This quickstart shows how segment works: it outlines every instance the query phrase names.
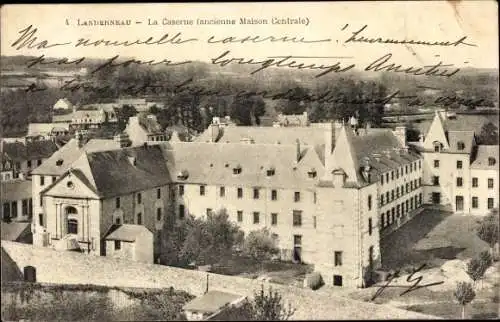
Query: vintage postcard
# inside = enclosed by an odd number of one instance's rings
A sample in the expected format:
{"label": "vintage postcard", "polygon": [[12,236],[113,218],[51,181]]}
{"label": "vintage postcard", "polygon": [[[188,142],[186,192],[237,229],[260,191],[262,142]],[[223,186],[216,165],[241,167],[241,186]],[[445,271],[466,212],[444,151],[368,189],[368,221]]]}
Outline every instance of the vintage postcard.
{"label": "vintage postcard", "polygon": [[9,4],[1,7],[0,116],[1,321],[295,320],[386,319],[498,319],[500,314],[499,181],[498,5],[496,1],[364,1],[252,3]]}

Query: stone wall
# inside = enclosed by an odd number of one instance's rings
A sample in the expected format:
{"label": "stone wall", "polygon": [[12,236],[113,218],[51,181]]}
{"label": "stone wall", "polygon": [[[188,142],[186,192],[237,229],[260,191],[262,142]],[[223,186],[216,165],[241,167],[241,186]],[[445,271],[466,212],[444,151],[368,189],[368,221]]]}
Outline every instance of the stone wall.
{"label": "stone wall", "polygon": [[[206,273],[198,271],[188,270],[151,264],[144,264],[128,261],[103,257],[88,256],[80,253],[60,252],[46,248],[38,248],[28,245],[12,242],[2,241],[2,246],[22,271],[23,267],[30,265],[35,266],[37,271],[37,282],[46,283],[79,284],[88,284],[123,287],[161,288],[172,287],[177,290],[182,290],[196,296],[203,294],[206,287]],[[268,283],[264,283],[266,288],[271,286],[282,294],[286,302],[290,303],[297,309],[292,319],[431,319],[435,317],[385,306],[343,298],[336,295],[334,289],[325,288],[315,291],[289,286]],[[209,274],[209,288],[250,296],[261,287],[261,281],[225,275]]]}

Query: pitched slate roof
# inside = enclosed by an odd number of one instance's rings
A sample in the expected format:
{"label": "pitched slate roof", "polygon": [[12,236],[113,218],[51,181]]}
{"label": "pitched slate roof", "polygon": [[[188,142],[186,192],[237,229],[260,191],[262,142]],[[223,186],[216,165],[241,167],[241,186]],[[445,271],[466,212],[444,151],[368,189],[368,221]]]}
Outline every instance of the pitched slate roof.
{"label": "pitched slate roof", "polygon": [[[181,183],[208,184],[218,185],[267,187],[302,188],[313,187],[318,180],[308,178],[308,173],[313,167],[317,172],[317,177],[322,176],[323,166],[313,148],[309,147],[300,147],[301,160],[297,163],[297,145],[264,144],[216,143],[173,142],[160,145],[163,149],[166,156],[167,165],[173,181]],[[177,176],[184,171],[187,171],[188,176],[184,181]],[[275,171],[273,176],[267,176],[267,170],[273,167]],[[233,168],[241,167],[241,174],[233,174]]]}
{"label": "pitched slate roof", "polygon": [[42,140],[40,141],[28,142],[25,144],[21,142],[7,143],[5,142],[3,146],[3,152],[9,156],[13,161],[21,161],[37,159],[44,159],[49,158],[52,154],[58,150],[57,146],[53,141],[47,140]]}
{"label": "pitched slate roof", "polygon": [[[499,145],[478,145],[477,150],[476,159],[471,163],[471,168],[475,169],[494,170],[498,170],[499,164]],[[493,165],[489,165],[489,158],[494,158],[495,161]]]}
{"label": "pitched slate roof", "polygon": [[73,114],[72,112],[68,114],[54,115],[52,117],[52,122],[55,123],[70,123],[72,122]]}
{"label": "pitched slate roof", "polygon": [[107,236],[104,238],[107,240],[116,240],[121,241],[132,242],[136,241],[137,237],[142,234],[147,233],[152,234],[145,226],[141,225],[124,224],[122,225],[112,225],[109,230]]}
{"label": "pitched slate roof", "polygon": [[34,136],[50,134],[53,130],[56,131],[68,131],[69,129],[69,123],[65,126],[61,124],[47,123],[29,123],[28,128],[28,136]]}
{"label": "pitched slate roof", "polygon": [[415,161],[419,159],[419,155],[412,151],[405,150],[401,143],[394,134],[390,130],[378,131],[370,131],[366,134],[357,136],[347,127],[343,127],[340,134],[333,154],[334,160],[333,170],[337,169],[341,169],[348,175],[347,182],[354,187],[358,187],[368,183],[368,178],[363,175],[363,169],[365,165],[369,165],[370,182],[378,181],[380,174],[390,170],[395,169]]}
{"label": "pitched slate roof", "polygon": [[[256,144],[274,144],[278,143],[283,144],[294,144],[298,138],[303,144],[311,145],[312,146],[324,143],[324,128],[318,127],[264,127],[242,126],[228,126],[221,128],[223,132],[218,142],[223,143],[238,143],[245,139],[252,138]],[[196,142],[210,142],[211,138],[210,127],[194,140]]]}
{"label": "pitched slate roof", "polygon": [[[469,154],[472,152],[472,148],[474,143],[474,131],[448,131],[448,140],[450,148],[446,151],[450,152],[465,153]],[[458,143],[460,142],[464,144],[464,149],[462,150],[458,149]]]}
{"label": "pitched slate roof", "polygon": [[1,234],[1,240],[17,241],[19,237],[25,233],[31,231],[31,224],[27,222],[13,222],[9,223],[1,222],[1,228],[0,226]]}
{"label": "pitched slate roof", "polygon": [[171,182],[170,177],[161,148],[157,145],[150,145],[116,150],[87,153],[88,162],[97,193],[104,198],[126,194],[137,191],[146,190],[165,185]]}
{"label": "pitched slate roof", "polygon": [[187,311],[193,311],[207,314],[214,313],[218,311],[225,306],[240,299],[245,297],[240,295],[215,290],[211,290],[205,294],[196,298],[184,305],[183,309]]}
{"label": "pitched slate roof", "polygon": [[120,148],[119,143],[113,140],[92,139],[81,147],[78,146],[78,142],[76,139],[72,139],[57,151],[48,159],[32,171],[32,174],[39,175],[37,174],[50,175],[61,175],[66,172],[75,161],[85,152],[92,152],[104,150],[118,149]]}
{"label": "pitched slate roof", "polygon": [[0,183],[0,192],[1,196],[0,200],[5,201],[14,201],[24,199],[28,199],[32,197],[32,184],[31,180],[12,180],[10,181],[4,181]]}

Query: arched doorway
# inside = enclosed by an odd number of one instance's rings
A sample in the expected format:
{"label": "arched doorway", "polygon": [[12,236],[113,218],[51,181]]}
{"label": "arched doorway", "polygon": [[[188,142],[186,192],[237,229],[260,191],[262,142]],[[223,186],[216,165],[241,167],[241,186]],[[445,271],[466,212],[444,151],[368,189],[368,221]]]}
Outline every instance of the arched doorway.
{"label": "arched doorway", "polygon": [[78,213],[76,208],[72,206],[67,206],[65,212],[66,210],[67,226],[67,234],[78,234],[78,221],[76,217]]}

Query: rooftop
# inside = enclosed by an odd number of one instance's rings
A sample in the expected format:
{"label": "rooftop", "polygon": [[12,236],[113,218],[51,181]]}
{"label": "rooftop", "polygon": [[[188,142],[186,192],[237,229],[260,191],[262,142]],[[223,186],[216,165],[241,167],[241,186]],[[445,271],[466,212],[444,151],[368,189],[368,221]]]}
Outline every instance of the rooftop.
{"label": "rooftop", "polygon": [[105,239],[108,240],[116,240],[121,241],[132,242],[136,241],[137,237],[142,234],[147,233],[152,234],[145,226],[141,225],[124,224],[122,225],[112,225]]}
{"label": "rooftop", "polygon": [[1,235],[1,240],[16,241],[17,241],[20,236],[27,231],[31,231],[31,224],[28,222],[15,222],[7,223],[2,221],[0,225]]}
{"label": "rooftop", "polygon": [[2,181],[0,184],[0,191],[2,196],[1,199],[3,201],[13,201],[32,198],[32,184],[31,180],[24,180],[18,179],[20,180]]}
{"label": "rooftop", "polygon": [[194,299],[185,305],[184,305],[183,309],[186,311],[193,311],[208,314],[214,313],[218,311],[225,306],[244,298],[244,296],[239,295],[231,293],[215,290],[211,290],[205,294]]}
{"label": "rooftop", "polygon": [[9,143],[5,142],[3,144],[3,153],[7,154],[11,160],[16,161],[22,161],[40,159],[44,159],[49,158],[52,154],[58,150],[57,146],[53,141],[47,140],[43,140],[39,141],[29,142],[24,143],[20,142]]}
{"label": "rooftop", "polygon": [[475,160],[472,162],[471,167],[473,169],[496,170],[498,170],[499,163],[499,146],[495,145],[479,145],[477,148],[477,152]]}

